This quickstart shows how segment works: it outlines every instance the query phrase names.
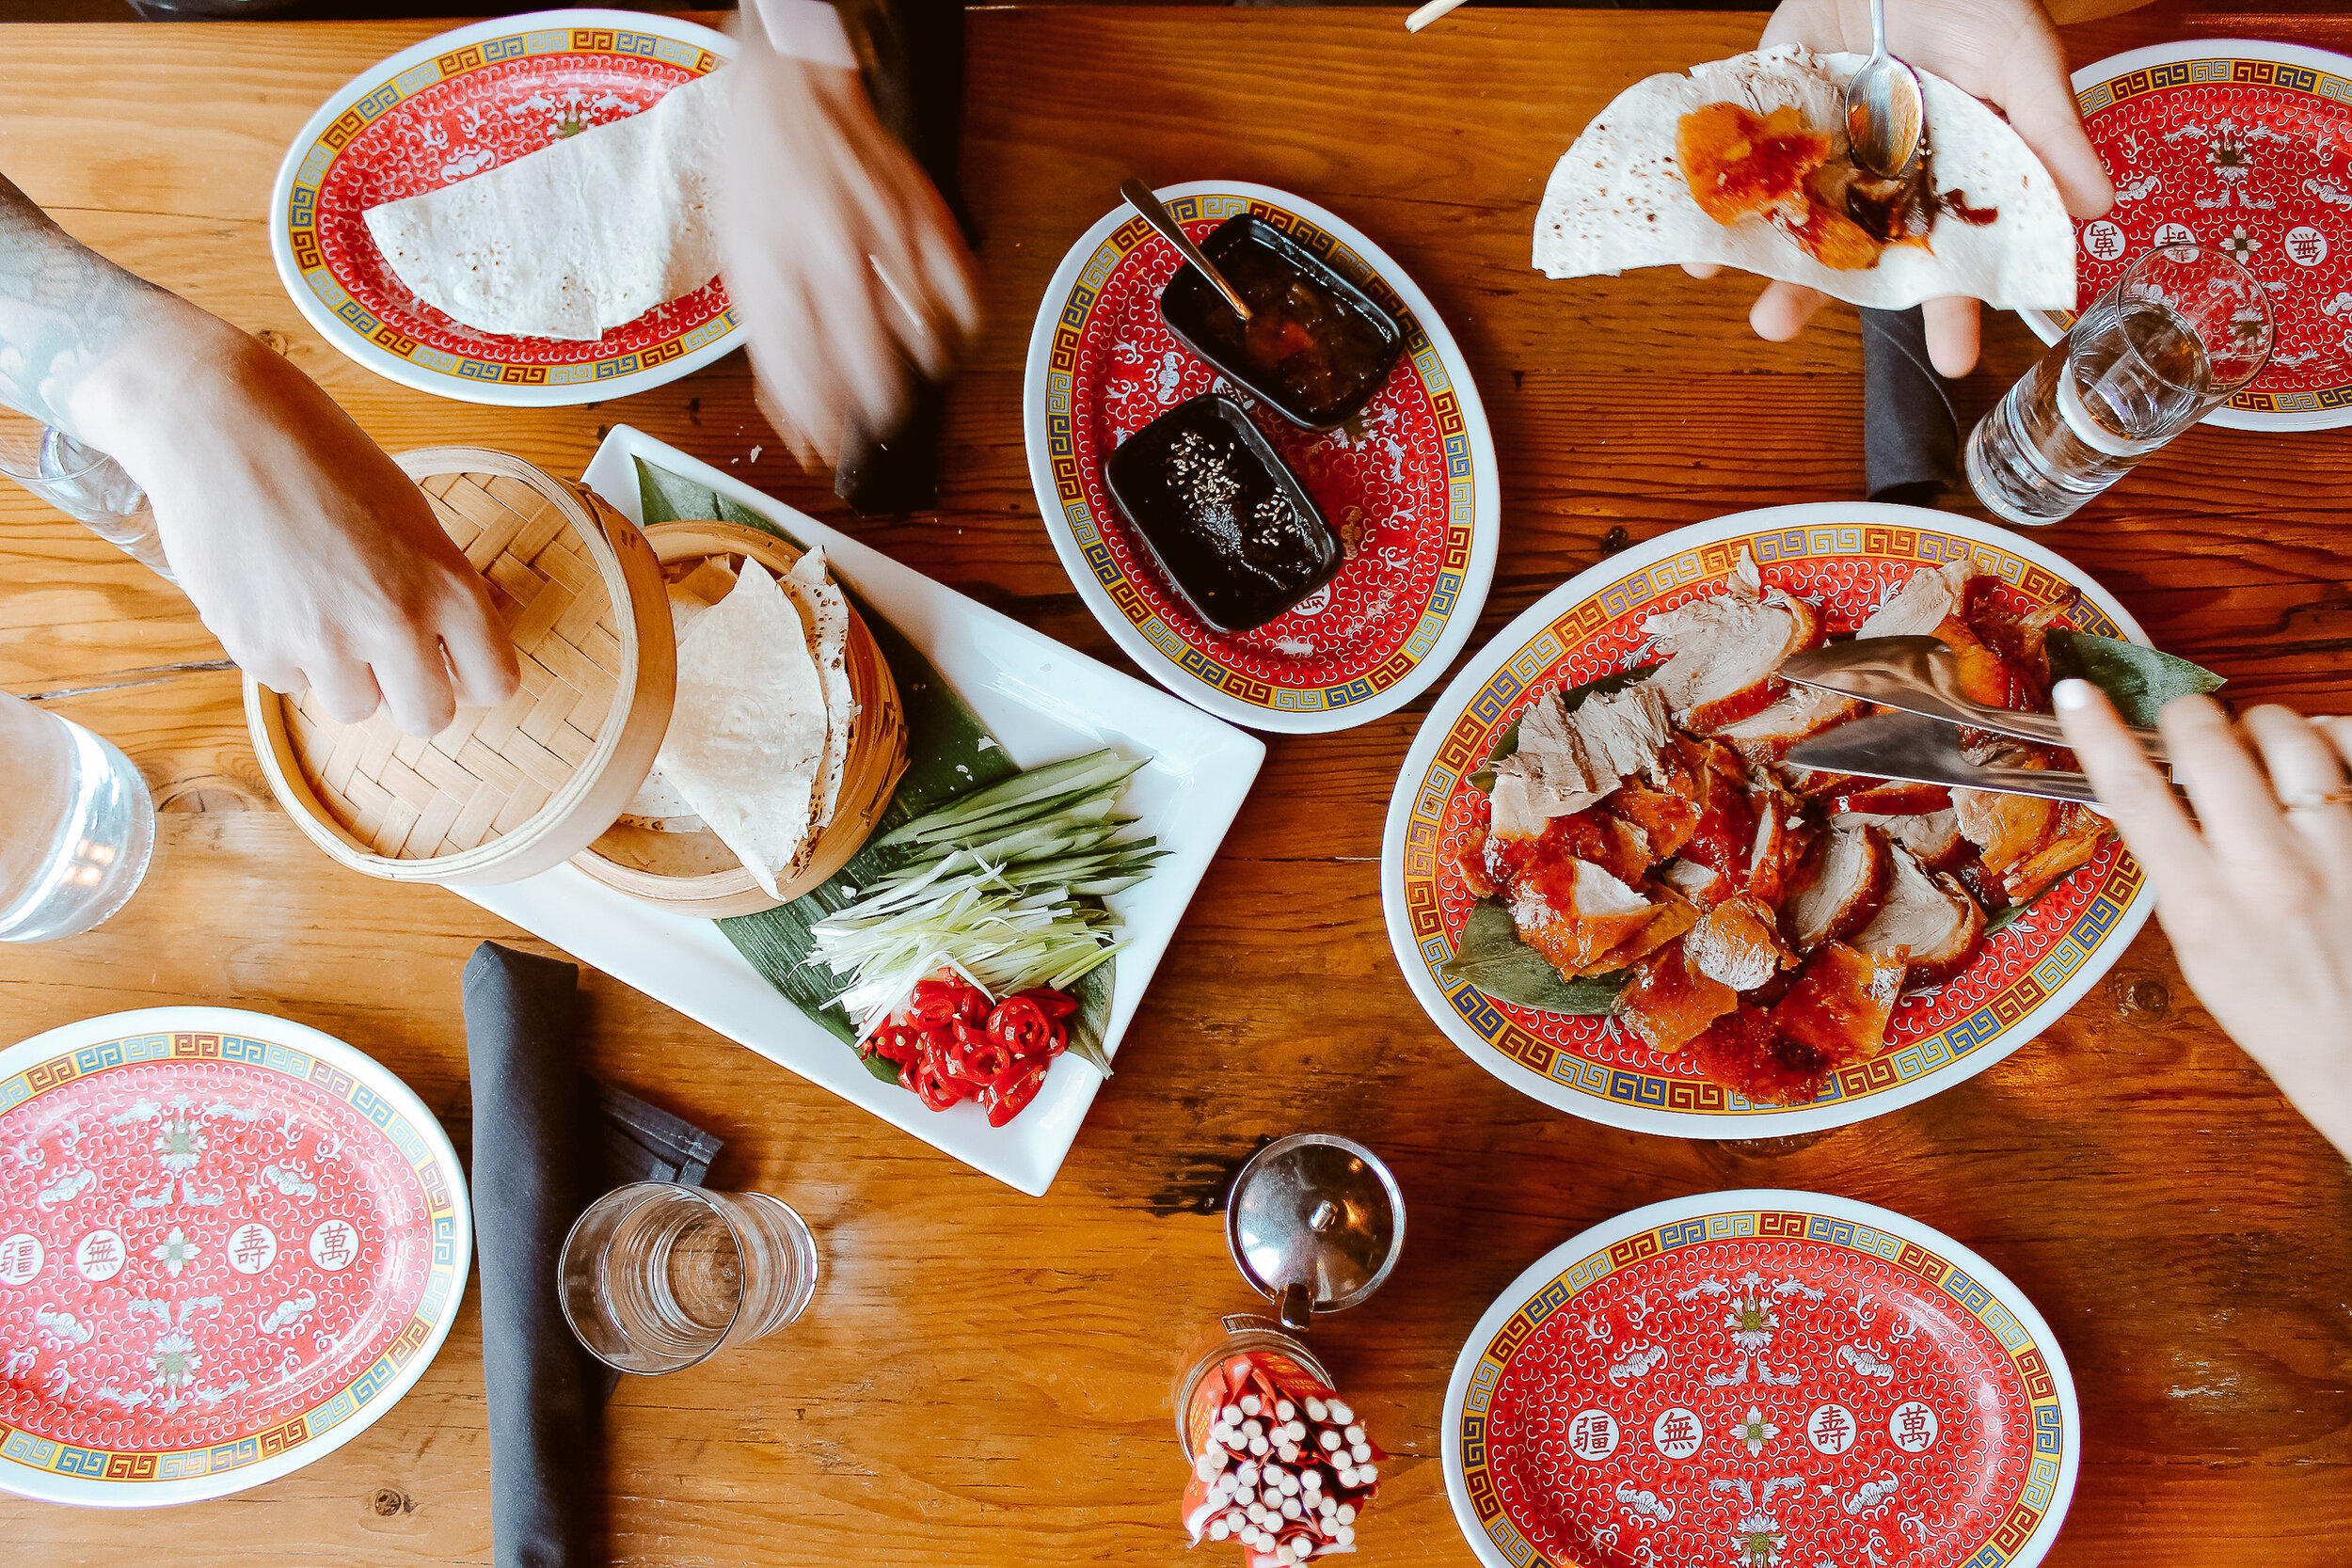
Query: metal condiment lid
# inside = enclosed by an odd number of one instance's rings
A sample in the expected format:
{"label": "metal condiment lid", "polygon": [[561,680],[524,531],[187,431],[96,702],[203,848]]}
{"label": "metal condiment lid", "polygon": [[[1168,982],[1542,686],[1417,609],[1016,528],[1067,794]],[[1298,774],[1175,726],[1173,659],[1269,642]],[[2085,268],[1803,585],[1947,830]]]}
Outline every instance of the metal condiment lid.
{"label": "metal condiment lid", "polygon": [[1227,1205],[1227,1233],[1230,1250],[1244,1278],[1274,1302],[1283,1328],[1303,1333],[1312,1313],[1345,1309],[1368,1298],[1387,1278],[1402,1247],[1406,1221],[1401,1193],[1386,1164],[1361,1145],[1334,1134],[1304,1133],[1279,1138],[1258,1151],[1237,1173]]}

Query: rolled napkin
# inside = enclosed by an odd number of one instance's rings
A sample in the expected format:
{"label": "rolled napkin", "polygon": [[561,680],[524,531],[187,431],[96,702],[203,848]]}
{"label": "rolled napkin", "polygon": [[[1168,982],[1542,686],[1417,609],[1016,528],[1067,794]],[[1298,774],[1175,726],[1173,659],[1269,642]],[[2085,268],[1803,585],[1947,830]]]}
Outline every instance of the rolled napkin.
{"label": "rolled napkin", "polygon": [[578,1070],[578,966],[483,942],[468,964],[463,983],[473,1099],[472,1183],[492,1465],[494,1556],[499,1568],[564,1568],[596,1560],[595,1513],[578,1506],[581,1476],[595,1474],[596,1412],[618,1379],[574,1337],[556,1296],[557,1262],[568,1228],[590,1202],[614,1185],[638,1180],[702,1181],[722,1143],[710,1134]]}
{"label": "rolled napkin", "polygon": [[1860,309],[1864,349],[1866,493],[1870,500],[1932,507],[1944,489],[1959,485],[1960,421],[1948,383],[1932,367],[1926,345],[1922,310],[1916,307],[1901,310]]}

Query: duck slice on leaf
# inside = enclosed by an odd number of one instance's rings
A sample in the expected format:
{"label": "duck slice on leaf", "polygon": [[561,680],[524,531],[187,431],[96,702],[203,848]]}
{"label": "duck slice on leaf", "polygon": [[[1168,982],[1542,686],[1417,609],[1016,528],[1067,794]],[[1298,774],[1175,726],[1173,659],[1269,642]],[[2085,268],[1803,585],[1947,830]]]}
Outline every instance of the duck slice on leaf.
{"label": "duck slice on leaf", "polygon": [[1509,909],[1520,936],[1567,979],[1621,969],[1689,929],[1697,916],[1684,901],[1672,897],[1655,901],[1593,863],[1572,859],[1545,867],[1543,873],[1515,879],[1509,892]]}

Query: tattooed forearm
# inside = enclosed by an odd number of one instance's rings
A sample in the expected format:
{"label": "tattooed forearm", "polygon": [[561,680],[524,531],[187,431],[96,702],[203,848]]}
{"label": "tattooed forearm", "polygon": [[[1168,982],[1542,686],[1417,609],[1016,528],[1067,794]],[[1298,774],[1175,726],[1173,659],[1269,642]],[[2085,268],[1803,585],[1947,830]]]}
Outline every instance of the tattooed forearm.
{"label": "tattooed forearm", "polygon": [[0,402],[77,435],[72,414],[72,394],[82,380],[120,348],[132,306],[160,292],[69,237],[12,183],[0,175]]}

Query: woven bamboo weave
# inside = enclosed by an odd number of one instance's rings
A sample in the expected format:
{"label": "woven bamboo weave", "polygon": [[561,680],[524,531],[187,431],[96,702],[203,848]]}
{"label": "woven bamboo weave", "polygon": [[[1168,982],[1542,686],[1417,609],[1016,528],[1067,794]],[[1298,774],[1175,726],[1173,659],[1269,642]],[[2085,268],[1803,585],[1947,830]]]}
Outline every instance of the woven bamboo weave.
{"label": "woven bamboo weave", "polygon": [[376,854],[392,859],[436,858],[468,850],[516,828],[541,810],[587,759],[612,709],[627,667],[617,622],[627,610],[615,601],[581,539],[553,500],[521,481],[502,475],[437,474],[420,482],[441,525],[485,578],[500,618],[511,629],[522,681],[515,697],[494,709],[461,709],[453,726],[427,741],[401,734],[383,712],[356,726],[326,719],[313,693],[286,705],[288,725],[307,783],[342,826]]}

